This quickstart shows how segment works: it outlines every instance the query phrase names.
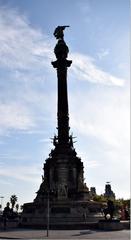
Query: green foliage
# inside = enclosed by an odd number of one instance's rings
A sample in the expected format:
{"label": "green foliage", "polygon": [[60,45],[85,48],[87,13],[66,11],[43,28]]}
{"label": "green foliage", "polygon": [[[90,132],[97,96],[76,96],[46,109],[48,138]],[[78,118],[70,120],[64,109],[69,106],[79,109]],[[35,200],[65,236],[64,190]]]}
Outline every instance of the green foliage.
{"label": "green foliage", "polygon": [[127,206],[129,210],[130,206],[130,199],[128,199],[124,200],[123,198],[119,199],[111,199],[110,197],[110,199],[106,197],[103,195],[97,195],[93,197],[93,201],[99,202],[103,202],[102,203],[109,201],[107,200],[111,200],[115,203],[114,204],[117,208],[121,208],[123,206]]}
{"label": "green foliage", "polygon": [[94,201],[101,202],[107,202],[107,198],[102,195],[95,195],[93,198]]}
{"label": "green foliage", "polygon": [[129,199],[125,200],[124,201],[124,205],[125,205],[129,206],[127,207],[130,208],[130,204],[131,200]]}
{"label": "green foliage", "polygon": [[12,204],[12,209],[14,209],[15,204],[17,201],[17,196],[16,195],[12,195],[10,198],[11,206]]}
{"label": "green foliage", "polygon": [[124,206],[128,206],[129,209],[130,207],[130,199],[128,199],[124,200],[122,197],[121,199],[117,199],[114,201],[115,205],[119,207]]}
{"label": "green foliage", "polygon": [[17,203],[15,207],[16,207],[16,211],[18,212],[19,208],[19,204]]}

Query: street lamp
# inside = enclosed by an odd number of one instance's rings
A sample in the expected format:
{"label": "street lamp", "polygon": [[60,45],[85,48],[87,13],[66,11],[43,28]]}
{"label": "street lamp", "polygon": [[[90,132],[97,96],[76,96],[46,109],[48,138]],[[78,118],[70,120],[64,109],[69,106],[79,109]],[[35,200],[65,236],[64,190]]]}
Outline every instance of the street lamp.
{"label": "street lamp", "polygon": [[47,238],[49,235],[49,223],[50,213],[49,215],[50,207],[50,203],[49,194],[50,194],[48,190],[47,195]]}
{"label": "street lamp", "polygon": [[50,218],[50,195],[51,197],[54,193],[54,191],[49,189],[47,192],[47,237],[49,236],[49,232]]}

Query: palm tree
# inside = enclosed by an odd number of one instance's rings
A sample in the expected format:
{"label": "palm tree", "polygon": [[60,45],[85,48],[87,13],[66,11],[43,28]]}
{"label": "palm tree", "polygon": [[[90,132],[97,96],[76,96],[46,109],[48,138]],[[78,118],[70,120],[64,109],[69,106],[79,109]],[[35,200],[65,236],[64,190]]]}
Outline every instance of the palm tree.
{"label": "palm tree", "polygon": [[16,207],[16,211],[18,212],[19,206],[18,202],[15,207]]}
{"label": "palm tree", "polygon": [[12,207],[12,211],[14,207],[16,202],[17,202],[17,196],[16,195],[12,195],[10,198],[10,200]]}

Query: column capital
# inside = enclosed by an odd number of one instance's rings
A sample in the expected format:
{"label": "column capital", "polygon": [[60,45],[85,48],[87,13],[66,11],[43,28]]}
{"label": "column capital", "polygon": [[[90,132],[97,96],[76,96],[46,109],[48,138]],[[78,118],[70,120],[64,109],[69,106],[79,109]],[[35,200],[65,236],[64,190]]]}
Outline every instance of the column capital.
{"label": "column capital", "polygon": [[59,59],[50,63],[52,64],[54,68],[66,68],[71,66],[72,62],[72,60],[63,59]]}

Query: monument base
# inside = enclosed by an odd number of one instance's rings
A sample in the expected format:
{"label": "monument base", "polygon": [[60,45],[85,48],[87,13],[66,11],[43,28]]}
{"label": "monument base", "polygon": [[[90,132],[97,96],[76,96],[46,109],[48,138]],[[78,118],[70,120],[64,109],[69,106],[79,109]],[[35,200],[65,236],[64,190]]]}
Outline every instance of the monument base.
{"label": "monument base", "polygon": [[112,220],[99,220],[98,227],[100,230],[111,231],[123,230],[124,229],[123,224],[119,221],[121,220],[114,219]]}
{"label": "monument base", "polygon": [[[103,217],[101,213],[101,204],[95,202],[87,201],[68,201],[62,200],[60,201],[54,202],[50,202],[49,215],[49,223],[52,229],[56,229],[54,228],[61,229],[76,229],[74,228],[78,229],[78,226],[81,225],[82,229],[86,224],[91,223],[95,223],[97,222]],[[21,221],[21,226],[26,227],[41,227],[46,228],[48,215],[47,203],[44,204],[28,203],[24,205],[24,210],[22,214]]]}

